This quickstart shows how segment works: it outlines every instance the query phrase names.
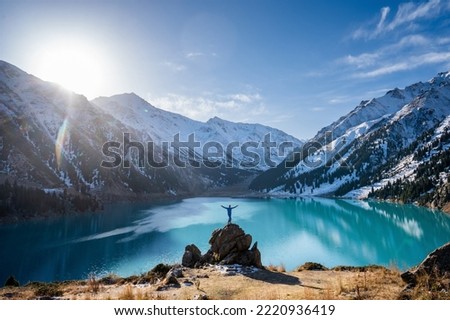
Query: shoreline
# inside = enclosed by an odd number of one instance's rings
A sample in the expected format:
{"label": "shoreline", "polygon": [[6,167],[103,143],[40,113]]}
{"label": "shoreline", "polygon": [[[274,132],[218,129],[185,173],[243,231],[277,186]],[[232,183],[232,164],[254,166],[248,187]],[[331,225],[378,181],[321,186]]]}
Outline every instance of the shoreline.
{"label": "shoreline", "polygon": [[[384,202],[405,205],[413,205],[420,208],[425,208],[434,211],[438,211],[450,216],[450,203],[448,203],[441,209],[415,203],[403,203],[396,201],[371,198],[362,199],[349,197],[336,197],[328,195],[306,195],[278,194],[273,194],[265,192],[257,192],[249,190],[242,192],[242,190],[230,192],[230,190],[219,188],[221,189],[211,190],[196,194],[169,195],[167,194],[150,194],[139,195],[129,198],[124,197],[114,200],[110,199],[102,201],[102,207],[117,204],[125,204],[160,205],[168,203],[176,203],[186,199],[203,197],[208,198],[220,197],[258,199],[308,199],[321,198],[323,199],[369,201]],[[41,214],[27,215],[9,215],[0,217],[0,226],[25,222],[31,222],[68,216],[92,214],[102,213],[106,210],[104,208],[96,211],[70,211],[63,214],[55,212],[46,212]]]}
{"label": "shoreline", "polygon": [[[319,264],[307,263],[287,273],[281,266],[271,266],[261,269],[250,267],[207,265],[200,268],[188,268],[179,266],[180,274],[176,279],[168,281],[167,270],[175,266],[166,266],[166,272],[160,273],[162,264],[157,266],[145,274],[122,277],[111,274],[101,278],[91,277],[87,279],[52,282],[30,282],[20,287],[0,287],[0,299],[11,300],[48,299],[52,300],[123,299],[150,299],[187,300],[200,298],[213,300],[232,299],[249,299],[253,300],[264,299],[355,299],[359,298],[374,299],[399,299],[404,285],[398,271],[375,265],[361,267],[341,266],[330,269],[324,268]],[[363,278],[366,283],[363,290]],[[369,289],[368,278],[371,282]]]}
{"label": "shoreline", "polygon": [[400,300],[431,299],[450,300],[449,290],[431,290],[421,285],[411,288],[405,283],[399,271],[394,268],[389,268],[373,265],[363,267],[341,266],[330,269],[321,269],[321,265],[313,263],[305,263],[294,271],[288,272],[284,271],[281,266],[272,266],[261,269],[236,265],[206,265],[199,268],[189,268],[178,265],[158,265],[148,272],[124,278],[111,274],[101,278],[90,277],[87,279],[56,282],[31,282],[21,286],[0,287],[0,300]]}

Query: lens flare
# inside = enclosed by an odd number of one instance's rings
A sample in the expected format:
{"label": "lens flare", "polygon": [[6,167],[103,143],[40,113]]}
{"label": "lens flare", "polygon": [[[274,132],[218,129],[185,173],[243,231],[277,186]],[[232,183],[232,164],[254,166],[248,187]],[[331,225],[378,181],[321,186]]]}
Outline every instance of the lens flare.
{"label": "lens flare", "polygon": [[57,166],[58,170],[61,168],[62,154],[64,150],[64,143],[66,139],[68,124],[68,120],[66,117],[63,122],[58,131],[57,137],[55,145],[55,151]]}

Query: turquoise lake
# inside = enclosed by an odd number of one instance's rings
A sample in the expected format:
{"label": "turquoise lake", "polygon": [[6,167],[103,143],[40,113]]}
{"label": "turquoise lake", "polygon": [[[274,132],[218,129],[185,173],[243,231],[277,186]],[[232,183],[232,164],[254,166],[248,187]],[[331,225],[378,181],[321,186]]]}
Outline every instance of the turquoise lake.
{"label": "turquoise lake", "polygon": [[379,264],[386,266],[396,266],[403,270],[419,263],[431,251],[450,240],[450,215],[410,205],[400,205],[387,203],[313,198],[291,199],[192,198],[172,203],[156,205],[134,204],[120,204],[108,205],[102,213],[76,215],[45,220],[0,226],[0,282],[12,274],[22,283],[30,281],[49,281],[87,278],[91,272],[99,276],[112,272],[124,276],[146,272],[160,262],[169,263],[180,262],[186,245],[194,242],[204,253],[209,248],[208,241],[213,230],[225,225],[227,221],[226,211],[220,205],[240,205],[233,211],[233,222],[238,224],[258,242],[263,264],[283,264],[288,271],[308,261],[318,262],[326,266]]}

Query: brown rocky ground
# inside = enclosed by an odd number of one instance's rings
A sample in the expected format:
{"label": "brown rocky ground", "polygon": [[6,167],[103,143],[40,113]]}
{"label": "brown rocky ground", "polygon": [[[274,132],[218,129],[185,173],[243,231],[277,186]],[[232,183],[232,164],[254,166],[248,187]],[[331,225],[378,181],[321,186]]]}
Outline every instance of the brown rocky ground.
{"label": "brown rocky ground", "polygon": [[124,279],[112,275],[101,279],[91,279],[84,281],[71,281],[60,283],[33,283],[20,287],[5,287],[0,289],[0,299],[148,299],[168,299],[172,300],[207,299],[221,300],[236,299],[248,299],[252,300],[263,299],[273,300],[278,299],[288,300],[293,299],[397,299],[402,297],[401,292],[404,287],[399,271],[378,267],[355,268],[349,267],[323,271],[307,270],[292,272],[281,272],[251,268],[239,269],[211,266],[207,266],[199,269],[182,268],[182,274],[176,281],[153,277],[148,274],[143,276]]}

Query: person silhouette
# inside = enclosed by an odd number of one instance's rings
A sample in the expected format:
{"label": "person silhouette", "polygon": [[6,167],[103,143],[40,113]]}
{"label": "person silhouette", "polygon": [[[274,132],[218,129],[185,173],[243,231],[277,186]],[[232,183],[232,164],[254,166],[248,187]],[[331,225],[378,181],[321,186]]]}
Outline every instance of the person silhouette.
{"label": "person silhouette", "polygon": [[228,224],[230,224],[232,219],[232,210],[236,208],[237,207],[239,206],[237,205],[233,207],[230,205],[227,207],[226,207],[222,205],[220,206],[227,210],[228,218],[229,218],[228,220]]}

